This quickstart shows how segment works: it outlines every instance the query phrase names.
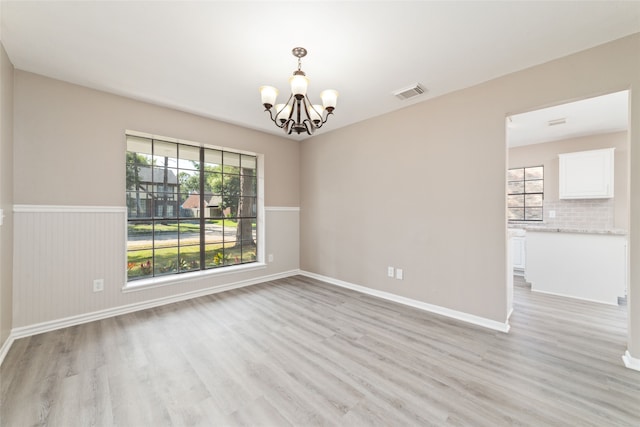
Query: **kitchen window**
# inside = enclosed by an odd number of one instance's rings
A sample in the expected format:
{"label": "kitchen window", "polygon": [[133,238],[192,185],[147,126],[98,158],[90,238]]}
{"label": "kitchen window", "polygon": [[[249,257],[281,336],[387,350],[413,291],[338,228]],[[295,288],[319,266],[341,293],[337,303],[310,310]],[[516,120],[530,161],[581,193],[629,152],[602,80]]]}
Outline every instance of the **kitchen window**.
{"label": "kitchen window", "polygon": [[126,172],[127,234],[127,281],[254,263],[257,261],[258,157],[254,155],[151,138],[127,135]]}
{"label": "kitchen window", "polygon": [[544,166],[514,168],[508,170],[508,193],[507,197],[508,215],[509,221],[543,221],[543,215],[544,175]]}

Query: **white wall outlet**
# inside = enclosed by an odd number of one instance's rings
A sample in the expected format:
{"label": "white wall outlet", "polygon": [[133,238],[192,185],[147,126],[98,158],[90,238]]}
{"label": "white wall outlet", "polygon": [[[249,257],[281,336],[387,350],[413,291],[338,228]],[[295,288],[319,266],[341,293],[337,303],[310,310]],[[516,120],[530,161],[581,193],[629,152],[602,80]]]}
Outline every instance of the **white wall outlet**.
{"label": "white wall outlet", "polygon": [[387,271],[388,277],[389,277],[393,278],[394,276],[394,267],[389,266]]}
{"label": "white wall outlet", "polygon": [[403,270],[397,267],[395,277],[399,280],[403,280]]}
{"label": "white wall outlet", "polygon": [[268,262],[271,263],[274,261],[274,255],[272,254],[268,254]]}
{"label": "white wall outlet", "polygon": [[100,292],[104,290],[104,279],[95,279],[93,282],[93,292]]}
{"label": "white wall outlet", "polygon": [[554,210],[550,210],[548,213],[548,217],[551,218],[555,218],[556,216],[556,211]]}

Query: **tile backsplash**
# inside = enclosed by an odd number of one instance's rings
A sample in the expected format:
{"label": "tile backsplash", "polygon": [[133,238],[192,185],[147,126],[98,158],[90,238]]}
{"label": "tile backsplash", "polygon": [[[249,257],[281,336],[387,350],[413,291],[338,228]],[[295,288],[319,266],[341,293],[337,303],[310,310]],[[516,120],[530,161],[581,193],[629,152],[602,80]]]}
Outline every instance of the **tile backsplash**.
{"label": "tile backsplash", "polygon": [[[590,199],[568,200],[561,200],[550,202],[544,202],[544,222],[547,226],[562,228],[581,228],[595,230],[608,230],[613,228],[614,224],[614,199]],[[555,210],[555,218],[550,218],[549,213]]]}
{"label": "tile backsplash", "polygon": [[[544,221],[537,224],[554,228],[568,228],[598,230],[609,230],[613,229],[614,223],[614,199],[581,199],[577,200],[572,200],[544,201]],[[555,211],[555,217],[551,218],[549,214]],[[523,224],[521,221],[514,224]],[[525,223],[533,225],[535,223]]]}

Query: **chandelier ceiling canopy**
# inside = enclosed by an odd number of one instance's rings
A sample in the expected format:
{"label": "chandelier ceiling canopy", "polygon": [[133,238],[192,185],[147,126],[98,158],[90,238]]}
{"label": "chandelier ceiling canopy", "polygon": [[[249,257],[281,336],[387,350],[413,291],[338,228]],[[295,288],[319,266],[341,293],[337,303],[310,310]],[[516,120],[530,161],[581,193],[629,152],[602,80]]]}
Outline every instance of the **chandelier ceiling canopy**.
{"label": "chandelier ceiling canopy", "polygon": [[301,69],[301,59],[308,53],[304,47],[297,47],[292,50],[292,54],[298,58],[298,67],[290,78],[291,94],[286,103],[276,104],[278,90],[271,86],[260,86],[261,97],[265,110],[269,112],[271,120],[288,134],[295,132],[299,134],[304,132],[310,135],[317,129],[323,126],[336,107],[338,92],[334,90],[324,90],[320,95],[323,104],[312,104],[307,95],[307,91],[309,80]]}

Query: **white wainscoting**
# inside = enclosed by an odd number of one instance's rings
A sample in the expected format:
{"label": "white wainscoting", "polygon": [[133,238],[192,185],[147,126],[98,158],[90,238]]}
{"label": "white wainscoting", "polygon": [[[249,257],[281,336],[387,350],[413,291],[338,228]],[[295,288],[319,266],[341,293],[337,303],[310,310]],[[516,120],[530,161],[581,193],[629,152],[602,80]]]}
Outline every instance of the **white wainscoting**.
{"label": "white wainscoting", "polygon": [[[14,264],[13,329],[22,336],[119,314],[163,302],[169,303],[184,296],[197,296],[293,274],[299,270],[299,207],[265,207],[265,254],[272,254],[273,262],[267,263],[262,268],[221,275],[206,276],[173,283],[169,286],[155,287],[134,292],[123,292],[126,268],[126,209],[121,207],[15,205],[14,210]],[[93,279],[104,279],[104,291],[93,293]]]}
{"label": "white wainscoting", "polygon": [[[126,238],[126,207],[49,206],[17,205],[14,209],[14,265],[13,324],[14,328],[98,310],[118,304],[117,292],[113,292],[116,284],[121,286],[124,279]],[[94,279],[105,279],[105,292],[93,293],[92,284]]]}

